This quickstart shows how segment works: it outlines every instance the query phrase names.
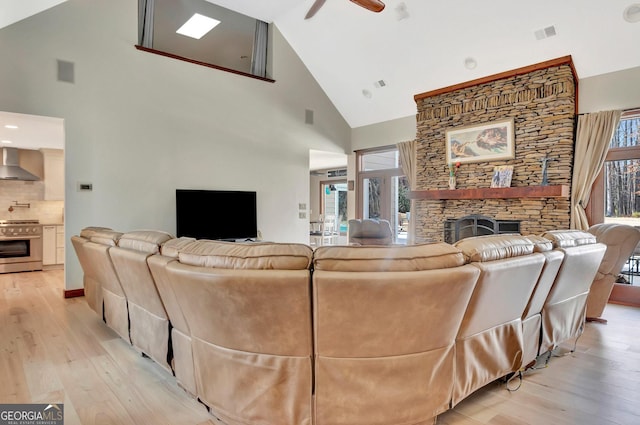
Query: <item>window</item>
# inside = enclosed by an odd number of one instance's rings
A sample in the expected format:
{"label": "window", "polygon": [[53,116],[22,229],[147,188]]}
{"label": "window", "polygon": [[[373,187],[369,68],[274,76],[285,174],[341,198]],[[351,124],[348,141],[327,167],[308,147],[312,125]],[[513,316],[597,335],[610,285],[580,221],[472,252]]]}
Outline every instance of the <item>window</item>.
{"label": "window", "polygon": [[[267,68],[268,36],[268,24],[217,5],[205,0],[139,0],[139,45],[139,49],[240,74],[269,80]],[[182,34],[181,28],[194,17],[215,23],[214,28],[209,27],[202,36],[193,36]]]}
{"label": "window", "polygon": [[640,226],[640,109],[624,113],[612,139],[602,171],[592,190],[592,210],[591,223],[606,222],[617,222],[636,226]]}

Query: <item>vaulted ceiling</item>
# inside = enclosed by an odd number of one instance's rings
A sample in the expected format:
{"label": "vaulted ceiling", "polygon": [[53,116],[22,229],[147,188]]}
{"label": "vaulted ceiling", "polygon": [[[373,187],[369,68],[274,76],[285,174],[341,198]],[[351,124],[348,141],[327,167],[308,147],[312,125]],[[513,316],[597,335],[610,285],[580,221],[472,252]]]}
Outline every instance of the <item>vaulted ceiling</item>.
{"label": "vaulted ceiling", "polygon": [[[631,23],[622,19],[626,7],[635,4],[640,9],[638,0],[397,0],[385,0],[386,8],[380,13],[370,12],[347,0],[328,0],[312,20],[303,18],[315,0],[207,0],[219,5],[274,23],[292,46],[349,124],[356,127],[416,114],[413,95],[567,55],[572,56],[579,79],[640,66],[640,22]],[[465,65],[466,58],[473,58],[478,66],[469,70]],[[556,31],[554,36],[538,39],[545,31]],[[385,87],[378,87],[380,79],[386,83]],[[362,95],[367,90],[371,97]]]}
{"label": "vaulted ceiling", "polygon": [[[274,24],[290,44],[351,127],[357,127],[416,114],[413,95],[567,55],[572,56],[579,79],[640,66],[640,22],[630,23],[623,19],[624,10],[639,0],[439,0],[387,0],[385,9],[380,13],[369,12],[348,0],[328,0],[313,18],[305,21],[304,16],[315,0],[206,0],[213,3]],[[38,3],[44,10],[62,0],[5,0],[2,6],[2,26],[7,25],[7,19],[19,20],[37,11]],[[464,66],[468,57],[476,66]]]}

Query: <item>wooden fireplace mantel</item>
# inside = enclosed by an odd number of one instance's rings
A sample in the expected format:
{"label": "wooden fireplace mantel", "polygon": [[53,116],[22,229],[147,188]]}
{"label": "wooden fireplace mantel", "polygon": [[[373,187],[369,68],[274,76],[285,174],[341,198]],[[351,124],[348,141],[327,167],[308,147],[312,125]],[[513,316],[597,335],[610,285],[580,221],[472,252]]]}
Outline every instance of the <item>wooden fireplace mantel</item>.
{"label": "wooden fireplace mantel", "polygon": [[569,185],[551,185],[549,186],[528,186],[524,187],[492,188],[458,189],[450,190],[425,190],[411,191],[408,198],[412,199],[441,200],[461,200],[484,199],[502,199],[525,198],[564,198],[569,197]]}

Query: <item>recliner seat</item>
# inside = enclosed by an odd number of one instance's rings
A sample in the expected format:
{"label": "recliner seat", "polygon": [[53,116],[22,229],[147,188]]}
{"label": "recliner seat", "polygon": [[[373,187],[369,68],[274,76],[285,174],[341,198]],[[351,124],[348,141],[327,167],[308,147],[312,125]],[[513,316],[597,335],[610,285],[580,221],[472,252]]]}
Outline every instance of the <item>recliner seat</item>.
{"label": "recliner seat", "polygon": [[575,230],[558,230],[545,232],[542,236],[552,241],[554,248],[564,252],[564,259],[549,293],[542,310],[542,335],[539,355],[552,350],[560,344],[571,339],[576,340],[582,334],[586,313],[586,303],[591,285],[605,253],[606,249],[605,245],[596,242],[595,236],[586,232]]}
{"label": "recliner seat", "polygon": [[126,295],[130,326],[130,337],[132,345],[151,358],[166,369],[171,370],[169,363],[169,321],[166,311],[147,263],[147,259],[151,256],[159,253],[161,245],[173,238],[169,233],[155,231],[134,231],[122,234],[118,240],[117,245],[109,249],[109,254],[113,263],[121,285]]}
{"label": "recliner seat", "polygon": [[541,253],[534,253],[533,243],[525,237],[518,235],[490,235],[463,239],[454,245],[464,253],[470,263],[480,270],[480,275],[469,303],[456,338],[456,372],[451,402],[453,407],[476,390],[497,379],[518,371],[522,365],[524,348],[521,319],[543,268],[546,259]]}
{"label": "recliner seat", "polygon": [[462,253],[447,243],[386,247],[382,246],[320,247],[314,253],[313,285],[315,340],[315,423],[319,425],[393,425],[434,423],[436,415],[448,409],[454,375],[454,352],[455,336],[479,274],[478,269],[465,263]]}

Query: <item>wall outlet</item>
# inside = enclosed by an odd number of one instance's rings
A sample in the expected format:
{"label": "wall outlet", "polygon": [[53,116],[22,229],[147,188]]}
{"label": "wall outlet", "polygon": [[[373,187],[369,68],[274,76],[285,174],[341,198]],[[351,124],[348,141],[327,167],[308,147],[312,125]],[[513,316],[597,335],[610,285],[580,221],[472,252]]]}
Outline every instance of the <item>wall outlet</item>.
{"label": "wall outlet", "polygon": [[306,204],[307,203],[299,203],[299,210],[305,210],[307,209]]}
{"label": "wall outlet", "polygon": [[299,214],[299,219],[306,219],[306,216],[307,218],[306,212],[302,211],[300,211]]}
{"label": "wall outlet", "polygon": [[92,191],[93,188],[92,183],[77,182],[77,190],[80,191]]}

